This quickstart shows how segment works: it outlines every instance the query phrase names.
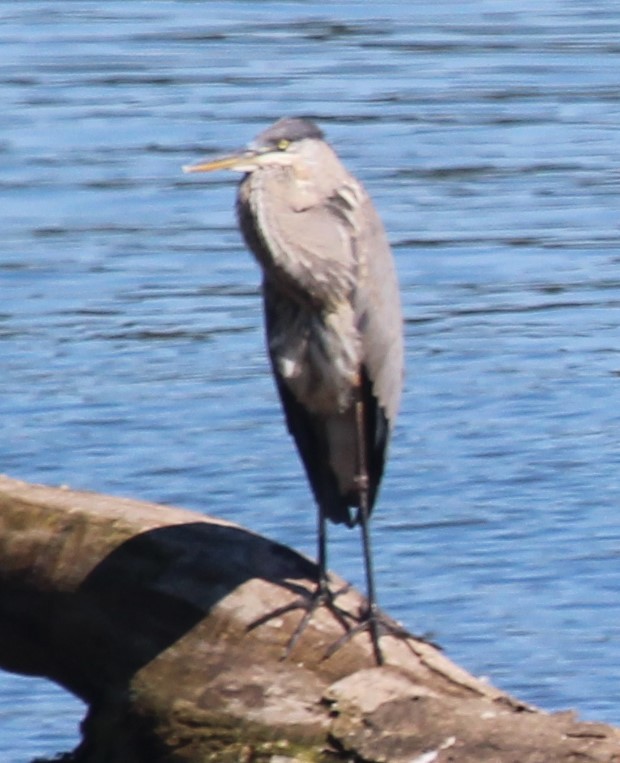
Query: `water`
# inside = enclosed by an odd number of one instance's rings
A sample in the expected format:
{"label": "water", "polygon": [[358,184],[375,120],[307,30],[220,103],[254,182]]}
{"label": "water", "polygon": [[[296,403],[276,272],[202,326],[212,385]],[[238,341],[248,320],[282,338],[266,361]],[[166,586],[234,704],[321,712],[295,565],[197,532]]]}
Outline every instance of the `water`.
{"label": "water", "polygon": [[[501,687],[549,710],[575,707],[583,717],[619,723],[620,637],[620,478],[619,231],[620,11],[612,0],[583,4],[567,0],[418,3],[292,2],[0,2],[1,203],[0,300],[0,469],[14,477],[178,504],[235,520],[313,555],[316,522],[295,451],[286,435],[263,350],[257,268],[242,246],[233,217],[234,180],[224,174],[204,179],[184,177],[178,168],[208,152],[237,147],[284,113],[315,116],[352,170],[366,183],[390,231],[401,279],[406,320],[407,387],[373,530],[380,595],[384,607],[416,632],[430,632],[454,660]],[[73,747],[82,705],[45,681],[0,674],[0,759],[14,763]],[[334,527],[329,550],[337,572],[362,585],[357,533]]]}

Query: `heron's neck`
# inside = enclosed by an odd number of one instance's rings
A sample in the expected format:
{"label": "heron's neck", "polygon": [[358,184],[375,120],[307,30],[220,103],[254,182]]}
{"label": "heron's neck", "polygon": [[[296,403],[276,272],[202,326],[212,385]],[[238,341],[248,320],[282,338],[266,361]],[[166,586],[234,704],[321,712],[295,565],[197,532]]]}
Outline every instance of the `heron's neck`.
{"label": "heron's neck", "polygon": [[353,285],[353,254],[350,240],[344,235],[345,231],[326,224],[333,221],[325,218],[327,211],[321,204],[318,194],[309,183],[301,182],[291,176],[290,168],[278,168],[279,172],[260,170],[245,178],[239,189],[238,205],[240,224],[246,240],[270,282],[290,295],[295,295],[300,303],[309,303],[329,310],[330,306],[348,298]]}

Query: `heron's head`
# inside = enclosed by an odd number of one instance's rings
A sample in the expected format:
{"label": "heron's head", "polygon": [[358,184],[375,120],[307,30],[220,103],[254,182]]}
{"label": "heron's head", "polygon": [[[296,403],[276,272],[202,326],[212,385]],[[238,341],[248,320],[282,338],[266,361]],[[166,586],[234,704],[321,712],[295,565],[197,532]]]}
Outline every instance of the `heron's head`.
{"label": "heron's head", "polygon": [[324,144],[324,136],[321,130],[310,120],[299,118],[282,118],[260,134],[244,149],[235,153],[213,159],[209,159],[183,168],[184,172],[207,172],[223,169],[228,169],[244,173],[251,173],[260,168],[278,166],[294,166],[304,159],[302,155],[318,143]]}

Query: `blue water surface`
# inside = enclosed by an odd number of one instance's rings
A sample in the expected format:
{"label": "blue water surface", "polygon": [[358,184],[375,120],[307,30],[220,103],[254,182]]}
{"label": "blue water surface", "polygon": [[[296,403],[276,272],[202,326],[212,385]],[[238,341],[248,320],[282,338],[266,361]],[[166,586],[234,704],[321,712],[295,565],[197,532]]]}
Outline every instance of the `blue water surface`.
{"label": "blue water surface", "polygon": [[[286,433],[264,352],[258,269],[244,248],[234,220],[234,177],[183,177],[179,167],[205,154],[241,146],[282,114],[305,114],[318,120],[349,167],[366,183],[385,221],[397,260],[406,322],[407,386],[372,531],[382,606],[414,631],[431,633],[454,660],[504,689],[548,710],[574,708],[585,718],[619,723],[620,639],[620,140],[620,7],[612,0],[578,3],[567,0],[446,0],[440,3],[292,2],[54,2],[0,0],[0,214],[3,240],[0,249],[0,471],[18,478],[176,504],[230,519],[314,555],[316,516],[294,447]],[[0,673],[0,760],[15,763],[69,749],[76,744],[83,705],[46,681]],[[336,571],[359,586],[363,585],[358,533],[333,527],[329,554]]]}

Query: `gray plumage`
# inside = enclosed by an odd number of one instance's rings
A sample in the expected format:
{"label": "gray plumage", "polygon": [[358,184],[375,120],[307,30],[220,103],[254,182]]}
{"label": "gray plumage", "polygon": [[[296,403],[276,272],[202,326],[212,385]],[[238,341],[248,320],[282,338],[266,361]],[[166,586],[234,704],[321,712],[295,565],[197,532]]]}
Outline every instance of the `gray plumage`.
{"label": "gray plumage", "polygon": [[364,406],[369,498],[371,510],[383,471],[386,448],[399,403],[403,368],[402,329],[398,284],[385,230],[365,189],[346,169],[311,121],[285,118],[263,133],[252,143],[257,149],[282,143],[282,152],[295,153],[292,164],[272,163],[246,175],[240,184],[237,205],[241,231],[263,270],[263,292],[268,350],[289,429],[297,444],[319,506],[332,521],[354,524],[357,517],[350,514],[349,507],[359,507],[356,418],[353,404],[359,394]]}
{"label": "gray plumage", "polygon": [[310,120],[283,118],[259,135],[244,152],[191,166],[187,171],[208,171],[227,168],[245,173],[238,188],[237,209],[241,231],[262,269],[267,348],[289,430],[295,440],[319,508],[319,577],[314,603],[291,640],[290,651],[315,605],[325,603],[339,616],[327,583],[325,519],[350,525],[361,522],[369,602],[368,611],[348,636],[369,624],[377,662],[382,662],[367,523],[382,477],[388,443],[400,401],[403,371],[402,317],[396,272],[384,227],[363,185],[346,170],[318,127]]}

